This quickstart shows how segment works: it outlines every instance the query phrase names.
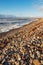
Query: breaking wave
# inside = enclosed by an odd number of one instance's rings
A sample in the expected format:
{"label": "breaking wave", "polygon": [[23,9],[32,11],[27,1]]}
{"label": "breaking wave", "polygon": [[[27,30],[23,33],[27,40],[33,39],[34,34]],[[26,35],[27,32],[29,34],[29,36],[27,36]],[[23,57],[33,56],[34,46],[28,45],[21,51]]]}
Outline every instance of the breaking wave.
{"label": "breaking wave", "polygon": [[9,31],[9,30],[21,27],[22,26],[31,22],[36,19],[29,19],[27,20],[18,21],[8,22],[0,22],[0,33]]}

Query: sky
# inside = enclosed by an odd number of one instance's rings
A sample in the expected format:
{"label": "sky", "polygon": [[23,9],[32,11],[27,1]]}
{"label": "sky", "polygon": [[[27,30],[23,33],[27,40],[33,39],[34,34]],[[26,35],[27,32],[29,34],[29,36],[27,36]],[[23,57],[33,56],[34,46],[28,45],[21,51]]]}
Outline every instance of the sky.
{"label": "sky", "polygon": [[43,17],[43,0],[0,0],[0,14],[3,15],[9,15],[20,16],[24,17],[22,16],[27,17]]}

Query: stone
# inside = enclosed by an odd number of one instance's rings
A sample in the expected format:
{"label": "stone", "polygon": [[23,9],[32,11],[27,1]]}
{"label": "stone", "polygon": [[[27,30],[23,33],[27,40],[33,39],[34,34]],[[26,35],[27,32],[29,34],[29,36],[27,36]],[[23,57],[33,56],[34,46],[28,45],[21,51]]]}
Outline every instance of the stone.
{"label": "stone", "polygon": [[43,65],[43,60],[41,60],[41,64]]}
{"label": "stone", "polygon": [[41,65],[39,61],[36,59],[34,61],[33,59],[33,64],[36,65]]}

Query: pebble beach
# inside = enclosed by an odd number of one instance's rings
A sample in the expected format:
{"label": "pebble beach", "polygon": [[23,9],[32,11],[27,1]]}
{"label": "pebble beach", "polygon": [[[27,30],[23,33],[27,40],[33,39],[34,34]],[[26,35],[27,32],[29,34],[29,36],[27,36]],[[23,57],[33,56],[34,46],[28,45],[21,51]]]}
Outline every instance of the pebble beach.
{"label": "pebble beach", "polygon": [[32,22],[21,27],[17,29],[14,29],[8,32],[0,34],[0,65],[43,65],[43,18],[41,18],[39,19],[34,22]]}

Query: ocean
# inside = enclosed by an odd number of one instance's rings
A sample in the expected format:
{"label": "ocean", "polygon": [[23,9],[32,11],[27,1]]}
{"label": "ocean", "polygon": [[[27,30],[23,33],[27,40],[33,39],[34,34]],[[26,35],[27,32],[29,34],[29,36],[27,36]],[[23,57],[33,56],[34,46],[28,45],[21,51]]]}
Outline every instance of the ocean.
{"label": "ocean", "polygon": [[9,31],[9,30],[21,27],[24,25],[25,25],[35,20],[34,18],[30,18],[30,19],[19,20],[11,21],[0,21],[0,33]]}

